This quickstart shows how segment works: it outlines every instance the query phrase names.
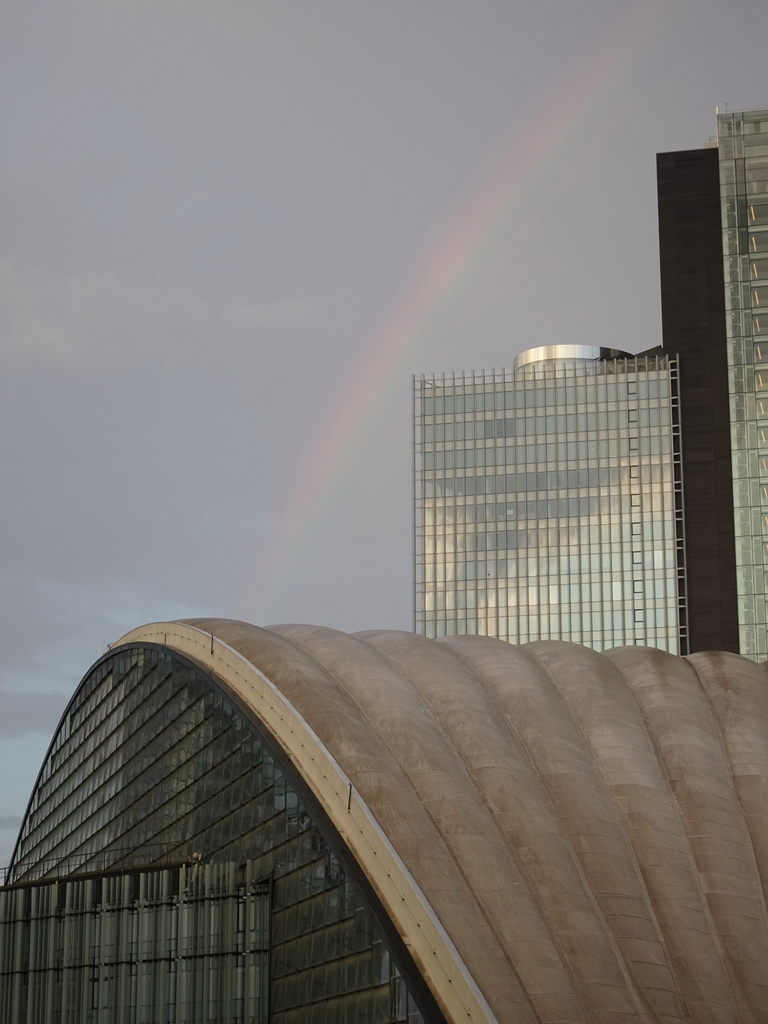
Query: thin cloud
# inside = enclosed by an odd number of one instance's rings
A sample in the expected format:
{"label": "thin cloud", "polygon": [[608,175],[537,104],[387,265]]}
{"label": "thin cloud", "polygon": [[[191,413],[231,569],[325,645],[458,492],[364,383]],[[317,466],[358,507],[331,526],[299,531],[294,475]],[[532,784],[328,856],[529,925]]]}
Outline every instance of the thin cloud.
{"label": "thin cloud", "polygon": [[74,368],[111,373],[151,364],[153,371],[173,371],[196,350],[205,351],[212,337],[222,338],[222,326],[236,335],[239,328],[280,328],[305,324],[318,312],[313,304],[301,298],[287,296],[258,302],[208,299],[185,289],[143,286],[113,273],[83,271],[62,275],[51,274],[8,258],[0,260],[0,353],[7,366],[41,366],[49,369]]}
{"label": "thin cloud", "polygon": [[7,363],[18,366],[41,365],[48,368],[83,367],[93,370],[113,372],[151,361],[155,369],[171,368],[184,351],[180,339],[189,340],[190,331],[178,331],[182,326],[212,318],[212,309],[206,301],[192,293],[144,287],[113,274],[85,271],[57,276],[5,259],[0,261],[0,351]]}

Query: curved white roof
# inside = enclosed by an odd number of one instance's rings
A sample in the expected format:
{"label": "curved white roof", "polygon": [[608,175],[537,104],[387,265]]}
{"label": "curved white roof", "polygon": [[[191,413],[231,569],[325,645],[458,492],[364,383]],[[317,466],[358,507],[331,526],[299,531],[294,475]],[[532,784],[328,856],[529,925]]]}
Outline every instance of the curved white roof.
{"label": "curved white roof", "polygon": [[208,670],[273,737],[313,791],[345,844],[364,869],[450,1021],[524,1022],[765,1021],[768,1004],[768,688],[765,667],[726,653],[700,654],[684,659],[646,648],[624,648],[602,654],[568,643],[542,642],[516,647],[490,638],[465,637],[434,641],[407,633],[379,631],[351,636],[316,626],[257,627],[227,620],[202,619],[146,626],[129,633],[120,643],[159,642],[192,658]]}

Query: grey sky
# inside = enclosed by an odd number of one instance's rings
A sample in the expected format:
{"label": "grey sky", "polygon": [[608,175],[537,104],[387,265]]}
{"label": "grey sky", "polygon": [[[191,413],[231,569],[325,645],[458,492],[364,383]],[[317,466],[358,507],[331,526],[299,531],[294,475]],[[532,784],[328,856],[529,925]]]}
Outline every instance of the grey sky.
{"label": "grey sky", "polygon": [[768,107],[765,61],[768,9],[763,2],[668,0],[477,0],[136,1],[6,2],[0,20],[0,100],[4,144],[0,153],[0,395],[2,488],[0,699],[0,864],[8,858],[18,822],[56,722],[80,677],[109,644],[135,624],[207,613],[261,622],[308,621],[349,629],[410,626],[410,373],[508,364],[523,347],[560,340],[639,350],[660,340],[654,153],[700,146],[714,131],[714,107]]}

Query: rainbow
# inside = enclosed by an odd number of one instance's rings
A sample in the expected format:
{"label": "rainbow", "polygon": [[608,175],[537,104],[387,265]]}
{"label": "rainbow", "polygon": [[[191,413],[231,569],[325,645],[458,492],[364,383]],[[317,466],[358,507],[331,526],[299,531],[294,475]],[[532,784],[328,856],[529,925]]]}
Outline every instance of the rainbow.
{"label": "rainbow", "polygon": [[640,63],[663,12],[655,5],[634,5],[609,22],[589,52],[579,55],[575,68],[558,76],[544,101],[532,107],[529,132],[515,138],[491,175],[486,176],[470,201],[435,246],[394,307],[362,343],[357,361],[349,367],[337,394],[329,404],[327,417],[301,457],[287,497],[278,534],[262,545],[259,564],[249,566],[249,580],[243,580],[250,621],[265,623],[297,574],[313,534],[329,512],[342,479],[356,461],[369,424],[374,420],[393,382],[407,362],[412,365],[419,346],[447,308],[477,274],[514,217],[530,216],[530,197],[545,170],[554,164],[567,145],[612,101]]}

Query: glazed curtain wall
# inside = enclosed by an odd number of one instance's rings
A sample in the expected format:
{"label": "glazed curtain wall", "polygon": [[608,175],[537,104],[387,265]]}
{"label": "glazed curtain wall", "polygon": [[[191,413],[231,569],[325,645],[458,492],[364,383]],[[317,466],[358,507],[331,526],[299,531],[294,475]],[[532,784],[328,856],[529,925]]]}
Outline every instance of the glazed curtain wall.
{"label": "glazed curtain wall", "polygon": [[740,653],[761,662],[768,656],[768,308],[768,110],[720,113],[717,118],[729,379],[736,565],[739,615]]}
{"label": "glazed curtain wall", "polygon": [[642,643],[679,654],[687,651],[686,613],[676,361],[663,355],[620,359],[531,362],[513,370],[414,379],[414,472],[415,630],[430,637],[480,634],[520,643],[541,639],[567,639],[600,650],[627,643]]}
{"label": "glazed curtain wall", "polygon": [[0,1019],[6,1022],[33,1020],[56,1024],[205,1024],[213,1020],[232,1024],[267,1024],[270,884],[247,882],[249,865],[195,865],[67,880],[0,890]]}
{"label": "glazed curtain wall", "polygon": [[265,738],[210,677],[191,663],[160,648],[142,646],[114,651],[91,670],[73,698],[41,771],[9,870],[9,882],[14,883],[170,861],[188,861],[197,853],[205,863],[252,863],[253,878],[273,885],[270,928],[271,958],[271,1020],[277,1024],[422,1021],[422,1016],[401,977],[383,933],[354,881],[349,877]]}

